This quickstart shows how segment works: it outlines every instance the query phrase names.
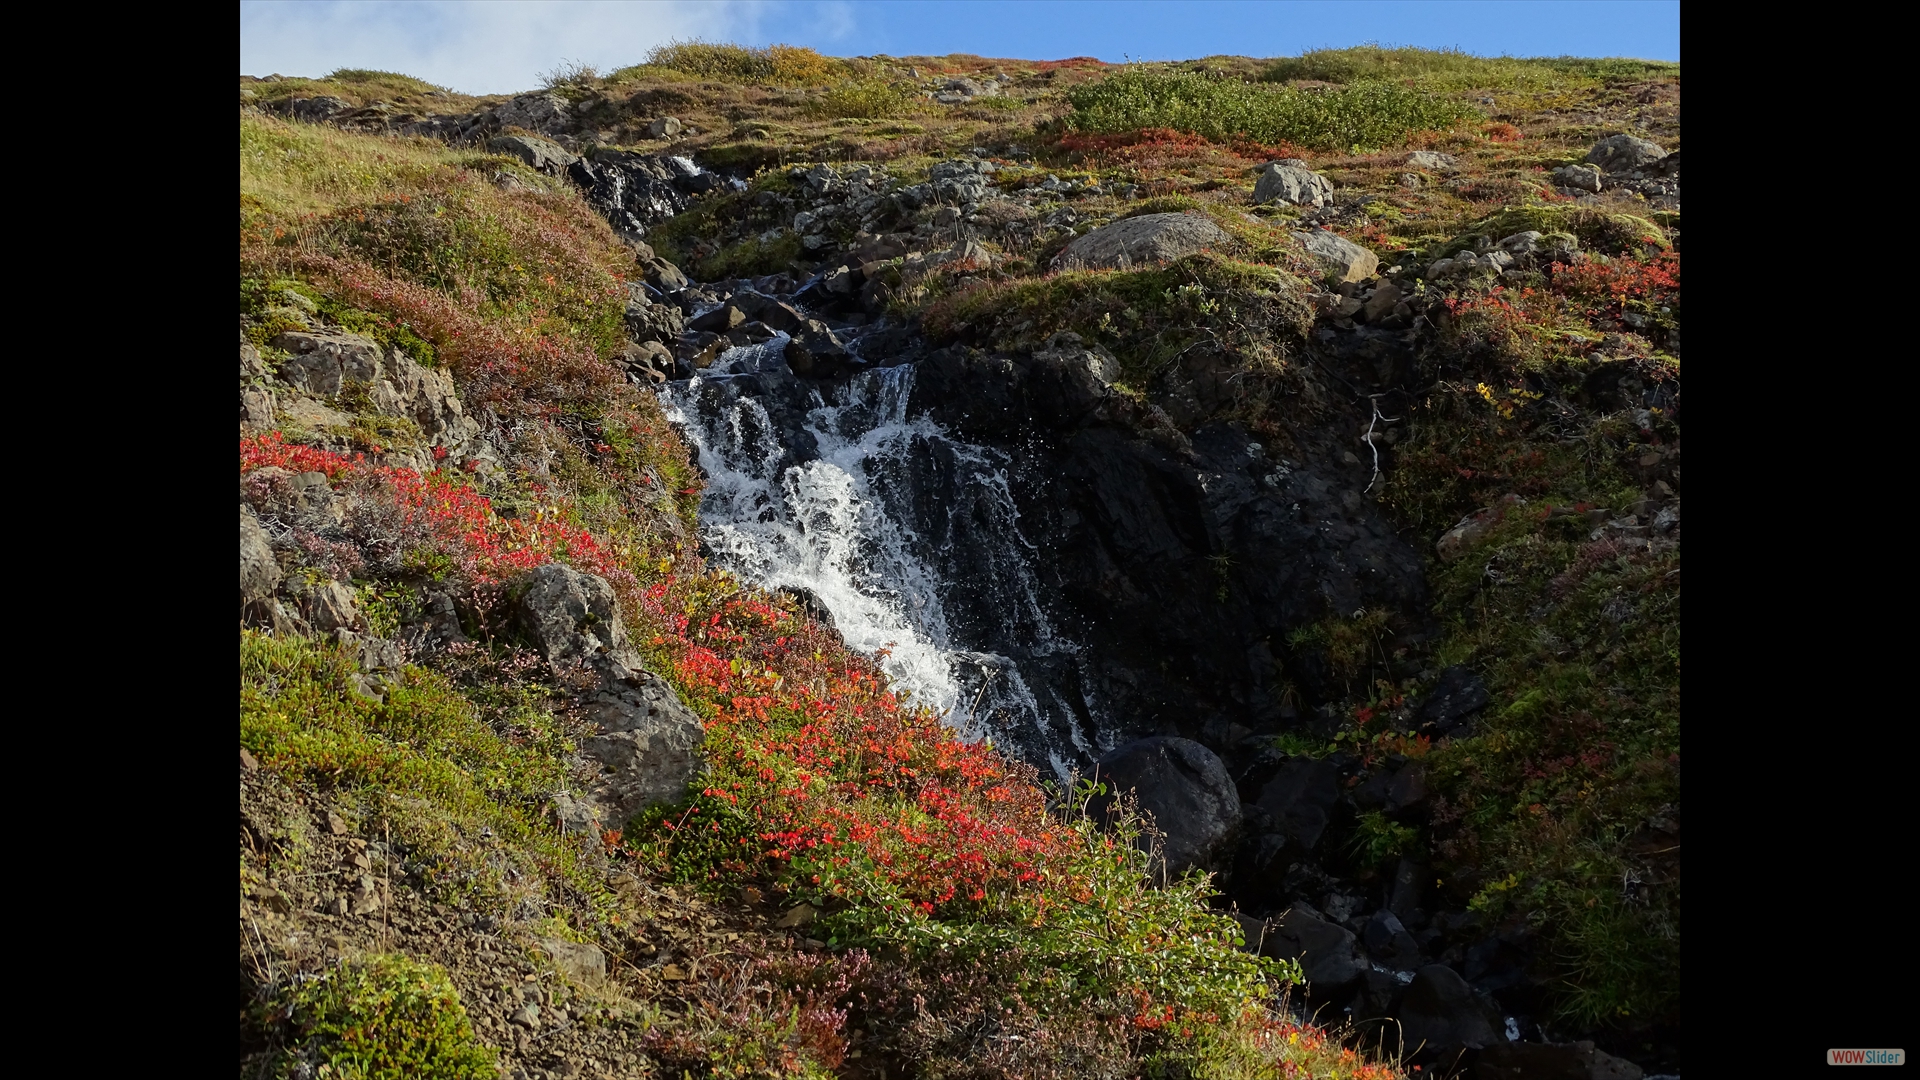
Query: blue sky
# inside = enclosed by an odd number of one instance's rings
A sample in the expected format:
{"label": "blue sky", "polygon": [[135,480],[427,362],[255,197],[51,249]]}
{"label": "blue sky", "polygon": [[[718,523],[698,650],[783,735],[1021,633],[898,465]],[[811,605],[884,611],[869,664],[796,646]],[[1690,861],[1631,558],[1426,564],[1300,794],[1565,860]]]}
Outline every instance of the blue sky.
{"label": "blue sky", "polygon": [[1085,54],[1109,61],[1183,59],[1219,54],[1279,57],[1312,48],[1367,43],[1460,48],[1476,54],[1614,56],[1678,61],[1680,4],[1673,0],[632,0],[244,0],[241,4],[241,74],[319,75],[344,66],[401,71],[469,93],[498,93],[535,87],[541,73],[571,60],[607,69],[641,61],[649,48],[676,38],[807,45],[832,55],[971,53],[1019,59],[1057,59]]}

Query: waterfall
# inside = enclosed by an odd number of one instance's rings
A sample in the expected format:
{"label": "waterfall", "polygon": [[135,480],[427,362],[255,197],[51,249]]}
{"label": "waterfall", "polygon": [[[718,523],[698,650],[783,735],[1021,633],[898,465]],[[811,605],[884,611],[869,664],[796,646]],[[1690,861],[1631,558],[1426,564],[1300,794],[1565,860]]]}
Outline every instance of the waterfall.
{"label": "waterfall", "polygon": [[840,383],[814,384],[794,378],[782,360],[783,334],[771,342],[729,350],[704,372],[660,390],[669,417],[691,441],[708,482],[701,510],[702,534],[712,563],[768,590],[790,590],[824,610],[850,646],[870,655],[889,649],[880,666],[909,701],[931,707],[968,738],[991,738],[1007,750],[1061,776],[1096,753],[1083,735],[1084,694],[1062,695],[1049,671],[1075,667],[1078,647],[1056,634],[1039,600],[1035,547],[1022,535],[1004,454],[955,439],[927,416],[909,417],[913,365],[872,368]]}

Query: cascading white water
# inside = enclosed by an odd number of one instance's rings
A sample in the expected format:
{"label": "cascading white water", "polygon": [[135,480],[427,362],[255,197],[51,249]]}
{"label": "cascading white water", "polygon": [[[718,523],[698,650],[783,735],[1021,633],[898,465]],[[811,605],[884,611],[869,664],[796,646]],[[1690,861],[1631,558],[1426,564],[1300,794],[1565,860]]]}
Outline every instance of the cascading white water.
{"label": "cascading white water", "polygon": [[[953,439],[927,416],[907,416],[914,374],[910,364],[865,371],[832,389],[834,401],[808,385],[803,403],[801,424],[813,443],[810,457],[782,443],[780,425],[760,398],[762,374],[795,387],[781,357],[785,335],[769,343],[730,350],[696,378],[660,390],[668,415],[693,442],[708,483],[702,507],[703,537],[715,563],[764,588],[803,591],[824,607],[849,645],[870,655],[889,648],[882,666],[894,683],[971,737],[998,736],[1062,775],[1092,753],[1071,707],[1061,700],[1043,708],[1012,658],[970,648],[949,618],[950,567],[942,567],[942,554],[958,546],[969,552],[969,574],[987,577],[997,618],[1018,629],[1028,655],[1071,656],[1078,649],[1055,636],[1038,602],[1028,543],[1021,534],[1004,464],[986,449]],[[939,493],[916,491],[916,477],[937,474]],[[921,535],[929,520],[942,535]],[[1062,730],[1073,748],[1057,745]]]}

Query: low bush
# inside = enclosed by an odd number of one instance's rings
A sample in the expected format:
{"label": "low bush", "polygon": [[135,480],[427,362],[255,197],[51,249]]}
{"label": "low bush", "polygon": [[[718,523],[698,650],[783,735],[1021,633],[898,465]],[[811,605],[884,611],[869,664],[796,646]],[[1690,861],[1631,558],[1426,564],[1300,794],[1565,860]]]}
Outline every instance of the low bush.
{"label": "low bush", "polygon": [[1069,130],[1114,134],[1147,128],[1165,128],[1197,134],[1221,142],[1242,138],[1262,143],[1289,143],[1322,150],[1343,151],[1398,145],[1416,131],[1451,128],[1479,114],[1459,102],[1385,82],[1368,82],[1327,90],[1298,90],[1191,72],[1134,67],[1067,91],[1073,110],[1064,120]]}
{"label": "low bush", "polygon": [[779,44],[761,48],[694,40],[673,42],[651,49],[646,64],[718,81],[784,85],[822,85],[846,73],[845,62],[824,56],[812,49]]}
{"label": "low bush", "polygon": [[275,1074],[282,1077],[328,1076],[346,1080],[491,1080],[499,1074],[494,1054],[478,1041],[458,994],[442,968],[393,955],[382,955],[338,965],[328,971],[296,979],[267,1008],[269,1024],[278,1026],[295,1049],[285,1054]]}
{"label": "low bush", "polygon": [[917,96],[909,87],[884,80],[867,78],[843,81],[831,87],[818,99],[809,103],[809,109],[814,115],[831,119],[849,118],[876,119],[895,116],[907,110],[915,103]]}
{"label": "low bush", "polygon": [[1679,64],[1618,58],[1557,57],[1551,58],[1480,57],[1455,49],[1393,48],[1370,44],[1342,49],[1318,49],[1276,61],[1260,77],[1268,81],[1308,80],[1347,84],[1369,81],[1392,80],[1431,89],[1556,89],[1574,86],[1589,86],[1608,81],[1678,76]]}

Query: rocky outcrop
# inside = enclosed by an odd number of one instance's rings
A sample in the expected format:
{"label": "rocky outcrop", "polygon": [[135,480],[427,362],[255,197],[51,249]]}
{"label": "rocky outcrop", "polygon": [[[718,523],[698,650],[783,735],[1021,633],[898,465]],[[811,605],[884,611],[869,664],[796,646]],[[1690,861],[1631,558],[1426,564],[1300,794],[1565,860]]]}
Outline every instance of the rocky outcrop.
{"label": "rocky outcrop", "polygon": [[1256,204],[1263,204],[1277,200],[1284,203],[1317,207],[1326,206],[1333,196],[1333,184],[1324,177],[1299,164],[1275,163],[1267,166],[1261,175],[1254,192],[1253,199]]}
{"label": "rocky outcrop", "polygon": [[661,678],[641,668],[637,657],[630,652],[613,587],[604,579],[553,562],[529,572],[511,589],[516,620],[535,649],[557,667],[584,663],[598,682],[583,698],[584,711],[600,732],[582,746],[602,768],[587,796],[598,818],[608,828],[620,828],[634,815],[655,804],[681,801],[704,766],[700,753],[705,731],[699,719]]}
{"label": "rocky outcrop", "polygon": [[1374,276],[1379,266],[1379,258],[1364,248],[1330,231],[1312,230],[1293,234],[1303,247],[1327,272],[1332,279],[1338,282],[1359,282]]}

